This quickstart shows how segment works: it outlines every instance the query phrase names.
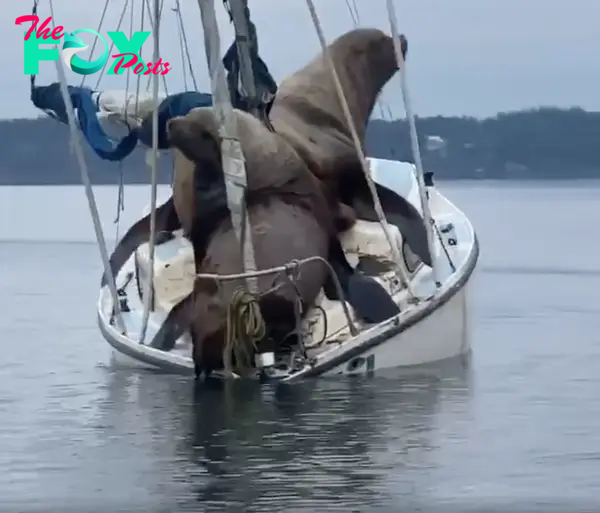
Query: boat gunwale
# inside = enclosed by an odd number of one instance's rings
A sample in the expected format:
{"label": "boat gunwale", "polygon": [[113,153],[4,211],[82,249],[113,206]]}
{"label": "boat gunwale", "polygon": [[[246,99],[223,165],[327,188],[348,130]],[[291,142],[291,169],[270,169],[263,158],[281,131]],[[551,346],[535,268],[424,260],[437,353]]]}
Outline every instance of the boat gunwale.
{"label": "boat gunwale", "polygon": [[[395,337],[421,321],[446,304],[464,288],[475,270],[480,250],[479,243],[476,233],[473,233],[473,243],[468,258],[461,268],[462,272],[456,281],[445,289],[438,295],[423,303],[423,308],[414,308],[405,319],[400,320],[402,313],[372,328],[379,329],[383,328],[382,332],[368,337],[368,332],[364,331],[354,338],[365,337],[364,341],[316,364],[280,380],[288,383],[296,381],[300,378],[309,378],[321,375],[381,345],[391,338]],[[389,327],[381,326],[389,323]]]}
{"label": "boat gunwale", "polygon": [[[402,313],[397,316],[372,327],[345,341],[343,345],[364,337],[363,341],[329,358],[324,354],[318,357],[316,363],[277,381],[284,383],[291,383],[302,379],[316,377],[325,373],[373,349],[405,331],[430,315],[451,300],[466,284],[475,270],[480,251],[479,242],[476,234],[473,229],[473,241],[468,257],[460,269],[460,273],[456,281],[428,300],[408,311],[409,315],[402,319]],[[193,374],[194,366],[191,358],[158,350],[149,346],[134,343],[125,335],[118,333],[112,325],[106,325],[107,318],[104,314],[103,305],[104,294],[101,288],[98,304],[97,318],[99,327],[104,337],[114,349],[130,357],[154,368],[158,371],[171,372],[181,375]],[[372,331],[382,330],[380,333],[372,334]],[[324,359],[319,363],[319,357]],[[332,348],[333,352],[339,348]]]}

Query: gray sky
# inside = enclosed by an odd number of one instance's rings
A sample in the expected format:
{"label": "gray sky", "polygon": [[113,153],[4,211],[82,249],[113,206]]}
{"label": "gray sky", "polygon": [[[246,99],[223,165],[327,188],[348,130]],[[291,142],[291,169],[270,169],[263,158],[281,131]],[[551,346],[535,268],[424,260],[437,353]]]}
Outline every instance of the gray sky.
{"label": "gray sky", "polygon": [[[462,115],[487,116],[502,111],[549,105],[565,107],[578,106],[591,110],[600,110],[600,3],[595,0],[436,0],[395,0],[400,28],[409,40],[408,78],[415,111],[420,115]],[[303,65],[319,51],[319,44],[304,0],[250,0],[252,18],[258,28],[261,54],[277,80]],[[23,73],[23,57],[22,28],[14,25],[15,18],[30,12],[29,2],[10,2],[4,0],[2,15],[10,28],[6,35],[10,41],[1,57],[4,71],[1,80],[0,112],[2,118],[29,117],[39,114],[28,101],[28,79]],[[167,76],[169,92],[183,91],[182,66],[175,14],[171,10],[174,0],[165,0],[161,32],[161,56],[175,67]],[[105,0],[54,0],[56,21],[70,31],[82,28],[97,28]],[[200,89],[209,90],[198,6],[195,0],[182,0],[185,27]],[[354,27],[345,0],[315,0],[325,33],[329,40]],[[389,29],[384,0],[355,0],[360,17],[360,25]],[[396,77],[385,89],[384,98],[395,118],[403,115],[399,82]],[[111,0],[102,32],[116,28],[125,0]],[[220,0],[215,0],[222,30],[222,51],[232,42],[232,31]],[[55,63],[42,62],[38,83],[46,83],[56,80]],[[125,76],[114,78],[103,76],[99,88],[104,89],[125,89]],[[40,19],[49,15],[48,0],[40,0]],[[152,43],[149,38],[144,47],[143,58],[151,57]],[[70,73],[69,79],[74,86],[80,84],[81,76]],[[99,74],[86,78],[86,84],[95,87]],[[135,17],[135,29],[139,29],[140,12]],[[122,28],[128,33],[129,14]],[[139,8],[141,0],[133,2]]]}

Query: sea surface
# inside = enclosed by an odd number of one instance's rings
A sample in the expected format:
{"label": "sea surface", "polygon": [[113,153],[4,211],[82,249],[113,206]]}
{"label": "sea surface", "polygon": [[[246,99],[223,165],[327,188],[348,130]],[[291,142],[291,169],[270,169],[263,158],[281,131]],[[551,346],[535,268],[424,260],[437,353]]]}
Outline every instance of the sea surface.
{"label": "sea surface", "polygon": [[[473,291],[473,358],[419,371],[412,375],[397,373],[371,379],[321,380],[289,388],[214,386],[196,390],[189,379],[118,367],[95,325],[95,301],[102,267],[82,187],[0,187],[0,326],[2,353],[0,364],[0,511],[220,512],[421,511],[600,511],[600,498],[600,182],[443,182],[438,186],[470,216],[479,234],[482,251]],[[99,186],[95,190],[110,248],[114,243],[117,188]],[[138,215],[149,196],[148,187],[131,187],[125,189],[125,210],[120,223],[121,234]]]}

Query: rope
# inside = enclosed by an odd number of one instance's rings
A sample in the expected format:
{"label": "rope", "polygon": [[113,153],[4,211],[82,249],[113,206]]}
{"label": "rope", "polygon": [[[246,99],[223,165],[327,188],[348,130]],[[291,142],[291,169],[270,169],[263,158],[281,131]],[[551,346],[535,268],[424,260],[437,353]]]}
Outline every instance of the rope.
{"label": "rope", "polygon": [[336,91],[339,100],[358,156],[374,203],[374,207],[392,253],[394,259],[396,263],[396,271],[400,276],[406,287],[410,295],[417,298],[406,272],[404,268],[403,260],[392,236],[372,178],[368,162],[366,158],[359,138],[354,123],[340,80],[330,55],[313,0],[306,0],[307,5],[324,55],[329,66]]}
{"label": "rope", "polygon": [[180,33],[182,37],[183,42],[188,63],[190,75],[194,86],[194,90],[198,91],[198,87],[192,64],[190,54],[188,42],[187,37],[185,30],[182,16],[181,12],[180,1],[176,0],[176,11],[180,29]]}
{"label": "rope", "polygon": [[[94,90],[98,90],[102,79],[105,73],[107,67],[110,61],[111,60],[107,60],[104,65],[98,76],[98,80],[97,80],[95,85]],[[129,7],[129,0],[126,0],[125,4],[120,17],[119,21],[117,25],[116,31],[119,31],[125,17],[127,10],[128,5]],[[114,42],[112,42],[109,49],[109,55],[113,55],[112,54],[114,47]]]}
{"label": "rope", "polygon": [[[345,316],[350,331],[353,336],[358,335],[358,330],[354,324],[350,311],[346,302],[344,292],[340,282],[334,270],[329,262],[325,259],[319,256],[314,256],[298,261],[294,261],[282,266],[248,272],[229,274],[198,273],[195,279],[209,279],[214,280],[220,287],[220,283],[235,280],[246,279],[250,277],[255,278],[282,273],[289,273],[290,271],[300,267],[305,264],[318,261],[324,264],[331,276]],[[268,291],[271,292],[276,289],[273,288]]]}
{"label": "rope", "polygon": [[[106,0],[96,32],[100,34],[107,11],[110,0]],[[97,44],[98,38],[95,38],[91,48],[90,57],[91,62]],[[83,87],[87,77],[85,74],[82,78],[80,86]]]}
{"label": "rope", "polygon": [[[137,77],[136,84],[135,107],[134,111],[137,118],[139,115],[139,99],[141,83],[141,74],[138,74]],[[141,13],[140,30],[144,32],[145,19],[145,15],[146,5],[143,1],[141,7],[142,12]]]}
{"label": "rope", "polygon": [[406,74],[406,64],[403,57],[401,40],[398,32],[395,8],[392,0],[387,0],[387,7],[391,30],[394,43],[396,57],[400,74],[401,87],[405,110],[409,126],[411,146],[415,163],[421,203],[424,218],[426,225],[428,247],[432,258],[432,270],[436,287],[441,287],[437,266],[435,261],[434,226],[435,222],[431,213],[428,194],[424,179],[424,174],[416,127],[415,117],[410,99],[407,83]]}
{"label": "rope", "polygon": [[[145,0],[148,11],[148,15],[151,27],[153,33],[158,34],[160,23],[160,18],[161,18],[164,5],[164,0],[161,0],[160,4],[160,8],[156,9],[157,3],[155,0],[154,18],[152,12],[153,11],[150,7],[149,0]],[[165,93],[168,95],[167,76],[165,75],[161,75],[162,80]],[[146,91],[148,91],[155,75],[151,74],[153,75],[149,75],[147,84]],[[160,57],[160,45],[158,51],[153,57],[155,63]],[[156,22],[153,20],[156,19]]]}
{"label": "rope", "polygon": [[117,209],[116,216],[114,222],[116,224],[115,237],[115,248],[119,241],[120,223],[121,214],[124,210],[124,169],[122,161],[119,164],[119,179],[118,188]]}
{"label": "rope", "polygon": [[[110,266],[108,252],[106,242],[102,228],[98,208],[95,199],[79,133],[78,126],[75,120],[75,115],[72,101],[68,89],[65,72],[63,68],[62,59],[57,59],[56,64],[60,87],[66,109],[68,120],[68,124],[72,142],[72,146],[78,162],[82,179],[84,185],[97,242],[103,263],[105,273],[108,278],[108,284],[113,303],[113,310],[116,326],[122,334],[126,334],[126,330],[119,304],[119,299],[115,279]],[[54,15],[53,2],[50,0],[50,8],[53,19]]]}
{"label": "rope", "polygon": [[[180,27],[179,19],[177,16],[176,20],[177,26],[177,31],[179,42],[182,70],[184,86],[185,91],[189,91],[188,83],[187,78],[187,73],[185,55],[185,49],[182,34]],[[175,7],[171,9],[177,14],[179,7]]]}
{"label": "rope", "polygon": [[266,325],[261,313],[260,306],[256,297],[239,287],[234,292],[227,310],[227,331],[223,355],[224,370],[229,374],[233,373],[232,357],[235,357],[237,371],[248,369],[252,367],[252,355],[250,348],[256,349],[256,344],[266,336]]}
{"label": "rope", "polygon": [[[155,239],[156,239],[156,210],[158,174],[157,170],[158,152],[158,143],[159,139],[158,126],[159,119],[158,112],[159,104],[158,100],[159,84],[159,76],[152,74],[153,94],[153,101],[154,107],[152,119],[152,150],[151,173],[150,224],[150,238],[148,246],[149,256],[149,275],[145,284],[144,291],[144,308],[139,343],[143,344],[146,336],[153,291]],[[153,58],[154,62],[158,62],[159,48],[160,20],[159,5],[159,0],[154,0],[154,10],[155,18]]]}

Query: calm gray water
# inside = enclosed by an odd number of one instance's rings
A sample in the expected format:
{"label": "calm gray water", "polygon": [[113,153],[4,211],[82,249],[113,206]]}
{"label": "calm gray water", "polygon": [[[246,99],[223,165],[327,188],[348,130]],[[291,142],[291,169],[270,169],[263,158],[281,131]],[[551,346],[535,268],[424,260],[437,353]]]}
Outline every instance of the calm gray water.
{"label": "calm gray water", "polygon": [[[558,502],[577,511],[597,505],[600,487],[600,247],[597,224],[600,219],[600,183],[544,184],[479,183],[441,184],[441,188],[466,211],[476,225],[482,245],[482,256],[474,293],[474,353],[470,363],[430,369],[416,375],[314,382],[288,389],[255,388],[207,389],[196,391],[189,380],[117,367],[95,325],[95,303],[101,265],[82,188],[0,188],[0,328],[3,352],[0,365],[0,509],[4,511],[257,511],[405,511],[419,505],[424,511],[529,508]],[[115,188],[101,187],[96,190],[107,233],[114,239]],[[132,186],[126,190],[124,228],[137,217],[147,197],[147,189]]]}

